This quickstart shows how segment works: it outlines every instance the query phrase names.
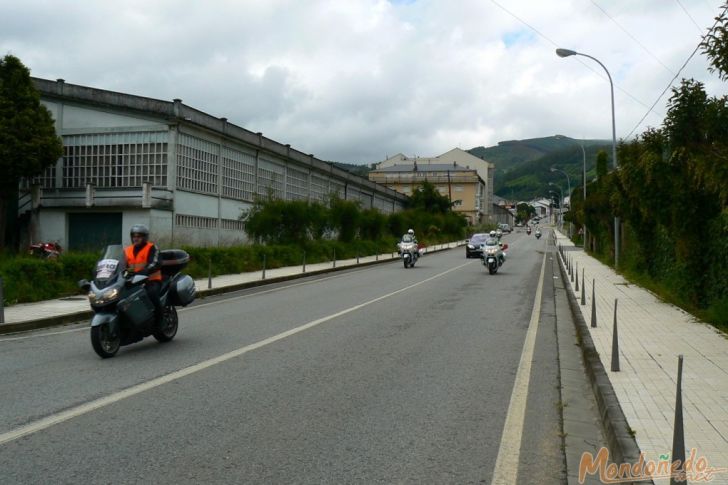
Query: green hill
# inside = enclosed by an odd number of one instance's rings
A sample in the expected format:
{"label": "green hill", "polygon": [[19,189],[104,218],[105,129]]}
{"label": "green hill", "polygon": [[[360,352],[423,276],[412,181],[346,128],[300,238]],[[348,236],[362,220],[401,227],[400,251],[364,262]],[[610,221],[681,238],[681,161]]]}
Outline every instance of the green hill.
{"label": "green hill", "polygon": [[534,197],[547,195],[549,189],[554,190],[554,187],[549,187],[548,182],[561,183],[565,193],[567,188],[566,180],[563,174],[550,172],[550,167],[554,165],[568,173],[574,187],[581,184],[582,158],[581,144],[587,153],[587,170],[594,170],[596,153],[601,148],[611,154],[611,142],[607,140],[580,140],[561,135],[556,136],[499,142],[497,146],[471,148],[468,152],[495,164],[494,193],[505,198],[522,200]]}
{"label": "green hill", "polygon": [[[566,197],[568,188],[566,177],[560,172],[551,172],[552,165],[567,173],[570,179],[572,190],[582,184],[582,177],[583,155],[580,147],[572,146],[548,154],[537,159],[522,163],[506,173],[496,173],[494,184],[494,194],[511,199],[525,200],[540,196],[547,196],[549,190],[559,191],[555,187],[549,186],[549,182],[559,185]],[[591,181],[596,175],[596,156],[599,150],[603,150],[608,154],[608,166],[612,167],[611,154],[611,143],[601,145],[585,146],[586,158],[587,179]]]}

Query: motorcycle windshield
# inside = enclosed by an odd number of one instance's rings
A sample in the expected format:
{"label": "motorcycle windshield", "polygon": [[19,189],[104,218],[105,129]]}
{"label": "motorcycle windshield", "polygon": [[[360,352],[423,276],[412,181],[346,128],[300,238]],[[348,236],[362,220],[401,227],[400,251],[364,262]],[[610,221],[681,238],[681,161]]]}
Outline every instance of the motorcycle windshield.
{"label": "motorcycle windshield", "polygon": [[109,245],[106,249],[102,258],[98,261],[96,266],[94,282],[97,288],[101,289],[113,283],[116,279],[126,268],[126,261],[124,251],[122,245]]}

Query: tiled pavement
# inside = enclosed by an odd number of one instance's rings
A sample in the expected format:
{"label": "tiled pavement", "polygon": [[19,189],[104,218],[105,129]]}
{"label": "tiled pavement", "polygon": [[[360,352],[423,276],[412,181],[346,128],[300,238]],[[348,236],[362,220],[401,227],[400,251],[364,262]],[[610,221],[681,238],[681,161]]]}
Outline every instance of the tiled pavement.
{"label": "tiled pavement", "polygon": [[[660,455],[669,454],[672,449],[676,396],[678,355],[684,355],[682,383],[682,392],[686,457],[690,455],[691,448],[696,448],[696,457],[704,456],[711,467],[726,468],[723,472],[715,474],[710,484],[728,484],[728,337],[675,306],[663,302],[649,291],[628,282],[610,268],[577,248],[563,235],[556,231],[557,244],[562,246],[575,271],[578,264],[580,292],[575,291],[576,282],[568,285],[580,302],[582,290],[586,290],[586,304],[579,307],[630,427],[646,460],[659,460]],[[617,312],[620,372],[610,372],[615,298],[618,299]],[[591,329],[592,281],[595,285],[597,327]],[[665,479],[655,479],[655,484],[670,483]],[[582,270],[585,275],[586,288],[582,284]]]}

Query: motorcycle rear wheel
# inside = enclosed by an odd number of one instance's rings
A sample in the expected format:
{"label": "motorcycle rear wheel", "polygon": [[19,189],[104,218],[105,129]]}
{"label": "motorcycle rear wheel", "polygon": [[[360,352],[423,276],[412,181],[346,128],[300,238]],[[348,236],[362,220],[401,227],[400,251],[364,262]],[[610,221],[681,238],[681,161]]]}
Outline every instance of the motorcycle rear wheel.
{"label": "motorcycle rear wheel", "polygon": [[109,331],[109,325],[105,324],[104,325],[96,326],[91,328],[91,340],[94,351],[102,358],[111,358],[117,353],[120,347],[120,336],[112,337]]}
{"label": "motorcycle rear wheel", "polygon": [[163,328],[153,333],[154,338],[160,343],[169,342],[175,337],[178,330],[178,315],[175,307],[169,306],[164,309]]}

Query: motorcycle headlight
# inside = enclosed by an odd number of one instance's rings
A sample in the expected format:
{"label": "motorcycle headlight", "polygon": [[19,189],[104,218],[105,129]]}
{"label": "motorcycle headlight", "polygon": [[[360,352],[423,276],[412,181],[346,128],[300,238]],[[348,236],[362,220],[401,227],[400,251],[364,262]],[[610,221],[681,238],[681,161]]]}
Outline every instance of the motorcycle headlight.
{"label": "motorcycle headlight", "polygon": [[99,305],[103,305],[111,302],[117,298],[119,294],[119,290],[117,288],[113,288],[105,291],[97,298],[94,292],[89,292],[89,299],[91,304]]}
{"label": "motorcycle headlight", "polygon": [[474,245],[470,245],[469,243],[468,248],[471,249],[475,249],[475,246]]}

